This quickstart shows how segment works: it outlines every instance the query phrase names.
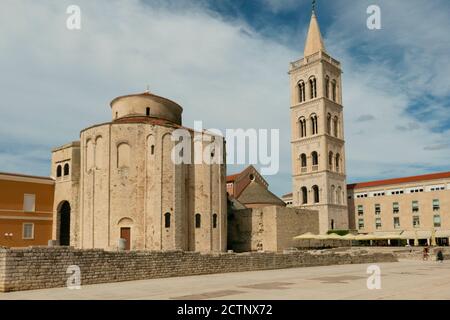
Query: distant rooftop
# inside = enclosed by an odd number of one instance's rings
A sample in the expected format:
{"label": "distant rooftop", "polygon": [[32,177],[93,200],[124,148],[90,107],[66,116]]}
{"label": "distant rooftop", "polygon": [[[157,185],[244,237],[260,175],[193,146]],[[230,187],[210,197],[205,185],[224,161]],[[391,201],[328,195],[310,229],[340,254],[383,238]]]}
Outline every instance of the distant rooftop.
{"label": "distant rooftop", "polygon": [[400,184],[417,182],[442,179],[450,178],[450,172],[443,172],[441,173],[437,173],[421,175],[406,177],[380,180],[365,182],[350,184],[347,185],[347,189],[356,189],[372,187]]}

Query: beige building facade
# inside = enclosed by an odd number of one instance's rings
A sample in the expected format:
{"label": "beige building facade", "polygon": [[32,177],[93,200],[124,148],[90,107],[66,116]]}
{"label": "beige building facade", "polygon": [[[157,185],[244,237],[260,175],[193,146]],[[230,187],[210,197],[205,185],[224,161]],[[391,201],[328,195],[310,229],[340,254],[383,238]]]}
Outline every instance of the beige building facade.
{"label": "beige building facade", "polygon": [[421,245],[432,244],[433,238],[439,245],[448,245],[450,236],[450,172],[416,176],[359,183],[348,185],[348,199],[350,227],[364,234],[401,235],[408,240],[410,245]]}
{"label": "beige building facade", "polygon": [[[226,251],[226,166],[219,161],[224,145],[223,140],[217,140],[222,148],[211,149],[209,162],[195,163],[195,143],[200,143],[205,149],[211,146],[211,142],[198,141],[193,130],[182,126],[182,107],[171,100],[147,93],[119,97],[111,101],[112,121],[87,128],[81,131],[80,140],[54,149],[52,155],[52,176],[55,180],[53,239],[63,245],[69,245],[79,248],[97,248],[114,249],[118,247],[119,239],[125,239],[126,250],[176,250],[211,252]],[[178,164],[173,159],[173,149],[182,141],[183,146],[177,155],[190,161]],[[189,133],[185,140],[173,141],[173,133],[179,129]],[[204,131],[199,137],[207,136],[213,142],[217,137]]]}
{"label": "beige building facade", "polygon": [[288,204],[294,207],[319,211],[320,227],[320,233],[325,233],[330,230],[343,229],[348,229],[348,221],[345,156],[344,126],[342,96],[341,66],[339,62],[327,54],[325,49],[316,15],[313,11],[305,46],[304,58],[290,64],[291,110],[291,140],[293,192],[290,199],[285,200]]}

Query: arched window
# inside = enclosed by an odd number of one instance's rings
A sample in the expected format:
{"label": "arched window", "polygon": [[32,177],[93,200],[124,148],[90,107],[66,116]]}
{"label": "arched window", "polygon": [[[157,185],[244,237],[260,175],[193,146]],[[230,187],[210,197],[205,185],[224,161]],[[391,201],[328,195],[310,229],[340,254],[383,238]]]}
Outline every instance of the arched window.
{"label": "arched window", "polygon": [[325,81],[325,94],[326,98],[329,98],[329,88],[330,80],[329,76],[326,76]]}
{"label": "arched window", "polygon": [[88,139],[86,142],[86,171],[88,171],[94,167],[95,163],[95,150],[94,143],[92,139]]}
{"label": "arched window", "polygon": [[318,134],[318,121],[317,116],[316,114],[312,114],[310,118],[311,124],[311,131],[312,135]]}
{"label": "arched window", "polygon": [[332,118],[332,117],[330,113],[328,113],[327,118],[327,132],[330,136],[331,134]]}
{"label": "arched window", "polygon": [[332,100],[336,102],[337,98],[337,85],[335,80],[333,80],[332,83]]}
{"label": "arched window", "polygon": [[217,216],[218,218],[217,214],[213,214],[213,228],[217,228]]}
{"label": "arched window", "polygon": [[319,193],[319,187],[316,185],[315,184],[312,188],[312,189],[314,196],[314,203],[318,203],[320,202]]}
{"label": "arched window", "polygon": [[338,204],[342,204],[342,200],[341,195],[342,195],[342,191],[341,187],[338,187],[336,191],[336,203]]}
{"label": "arched window", "polygon": [[68,163],[67,162],[64,166],[64,176],[68,176],[70,171],[70,168]]}
{"label": "arched window", "polygon": [[302,116],[299,120],[299,133],[301,138],[306,137],[306,119],[303,117]]}
{"label": "arched window", "polygon": [[329,154],[329,169],[332,170],[333,170],[333,163],[334,157],[333,152],[330,151]]}
{"label": "arched window", "polygon": [[340,154],[336,154],[336,158],[335,163],[336,172],[340,172]]}
{"label": "arched window", "polygon": [[331,230],[334,230],[335,228],[335,224],[334,219],[331,219]]}
{"label": "arched window", "polygon": [[312,165],[314,166],[318,165],[318,154],[315,150],[314,153],[313,151],[311,155],[312,159]]}
{"label": "arched window", "polygon": [[171,222],[171,214],[168,212],[164,214],[165,228],[170,228]]}
{"label": "arched window", "polygon": [[56,175],[57,177],[61,177],[62,175],[62,169],[61,165],[58,165],[56,171]]}
{"label": "arched window", "polygon": [[300,103],[306,101],[306,96],[305,83],[302,81],[301,80],[298,84],[299,97],[299,101]]}
{"label": "arched window", "polygon": [[130,146],[126,143],[122,143],[118,145],[117,150],[117,168],[129,168],[130,166]]}
{"label": "arched window", "polygon": [[98,136],[95,141],[94,154],[94,160],[96,169],[102,169],[104,166],[103,161],[104,163],[104,157],[101,156],[103,152],[103,140],[102,136]]}
{"label": "arched window", "polygon": [[317,81],[315,77],[311,77],[309,80],[310,88],[310,98],[312,99],[317,97]]}
{"label": "arched window", "polygon": [[302,204],[307,204],[308,202],[308,192],[306,187],[302,187],[301,190],[302,199],[300,200],[302,200]]}
{"label": "arched window", "polygon": [[307,166],[307,158],[306,154],[301,154],[300,158],[301,162],[301,166],[302,168],[306,168]]}
{"label": "arched window", "polygon": [[335,116],[333,121],[334,131],[334,136],[337,137],[338,137],[339,131],[339,121],[337,116]]}
{"label": "arched window", "polygon": [[198,212],[195,216],[195,228],[201,228],[201,216]]}
{"label": "arched window", "polygon": [[331,195],[330,200],[331,204],[334,204],[335,202],[335,186],[333,185],[331,186],[330,197]]}

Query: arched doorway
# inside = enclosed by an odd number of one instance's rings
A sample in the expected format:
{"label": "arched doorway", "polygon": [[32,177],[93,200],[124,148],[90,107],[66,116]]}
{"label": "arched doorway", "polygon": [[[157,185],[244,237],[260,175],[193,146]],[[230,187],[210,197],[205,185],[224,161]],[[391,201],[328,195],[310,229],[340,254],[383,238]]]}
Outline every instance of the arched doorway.
{"label": "arched doorway", "polygon": [[58,213],[59,215],[59,244],[62,246],[69,246],[70,244],[70,218],[71,208],[69,202],[65,201],[64,202],[60,204]]}

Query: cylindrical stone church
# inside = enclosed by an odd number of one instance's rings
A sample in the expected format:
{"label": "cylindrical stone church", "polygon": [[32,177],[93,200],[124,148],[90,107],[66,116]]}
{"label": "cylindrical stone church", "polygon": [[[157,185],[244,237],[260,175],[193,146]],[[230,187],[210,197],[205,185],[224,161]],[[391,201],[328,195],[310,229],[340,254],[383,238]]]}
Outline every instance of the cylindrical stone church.
{"label": "cylindrical stone church", "polygon": [[[210,252],[226,251],[226,167],[223,160],[225,152],[223,140],[209,133],[198,133],[182,126],[182,107],[171,100],[146,92],[145,93],[118,97],[111,102],[112,121],[92,126],[81,131],[80,140],[54,149],[52,155],[52,176],[56,179],[54,212],[53,239],[63,245],[70,245],[80,248],[93,248],[116,249],[121,238],[126,240],[126,250],[180,250]],[[178,165],[173,160],[174,147],[179,141],[172,138],[172,133],[178,129],[185,129],[191,139],[182,139],[181,157],[190,160]],[[200,143],[202,156],[210,154],[211,160],[196,164],[194,143]],[[209,153],[204,151],[211,147],[211,141],[220,141],[220,148],[213,148]],[[198,140],[202,135],[207,135],[208,139]]]}

